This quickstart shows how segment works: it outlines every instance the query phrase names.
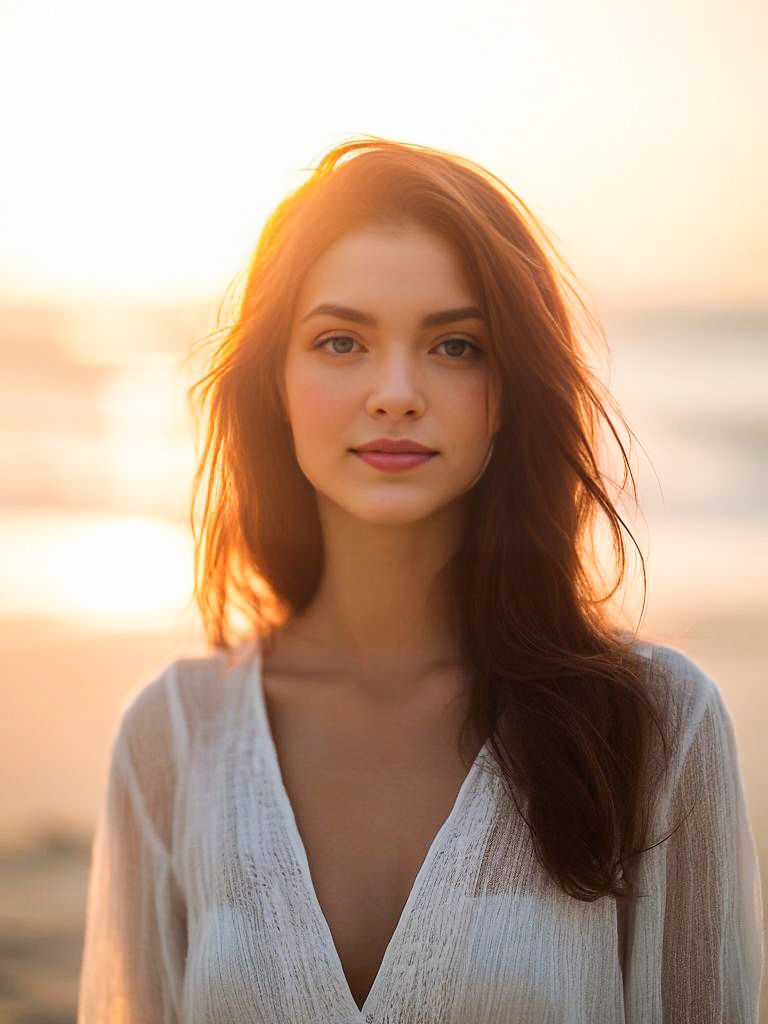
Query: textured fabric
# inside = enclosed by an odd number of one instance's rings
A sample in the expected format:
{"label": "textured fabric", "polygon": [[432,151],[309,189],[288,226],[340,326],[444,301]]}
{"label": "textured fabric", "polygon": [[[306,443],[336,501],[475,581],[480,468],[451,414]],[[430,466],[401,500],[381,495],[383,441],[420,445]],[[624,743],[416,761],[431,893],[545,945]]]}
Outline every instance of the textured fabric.
{"label": "textured fabric", "polygon": [[732,720],[715,683],[686,655],[668,646],[636,645],[649,669],[649,684],[664,701],[672,761],[654,806],[652,836],[661,837],[690,810],[684,824],[665,842],[637,858],[635,879],[644,895],[627,911],[609,896],[590,903],[574,900],[553,884],[536,860],[529,833],[497,774],[488,744],[480,751],[425,859],[361,1011],[352,997],[312,883],[305,852],[281,774],[264,702],[258,649],[242,645],[234,661],[223,653],[174,661],[155,677],[139,683],[121,708],[106,791],[93,841],[77,1024],[485,1024],[755,1024],[763,958],[759,869],[744,796]]}

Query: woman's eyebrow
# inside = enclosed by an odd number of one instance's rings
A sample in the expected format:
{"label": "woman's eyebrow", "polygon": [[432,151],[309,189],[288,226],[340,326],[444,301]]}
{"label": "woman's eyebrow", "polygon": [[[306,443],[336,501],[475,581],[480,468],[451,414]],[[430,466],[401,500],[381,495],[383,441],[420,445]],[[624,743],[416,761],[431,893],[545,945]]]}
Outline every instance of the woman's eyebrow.
{"label": "woman's eyebrow", "polygon": [[[302,323],[311,317],[318,315],[329,315],[368,325],[374,327],[378,326],[378,320],[370,314],[348,307],[331,303],[325,303],[317,306],[305,315],[300,322]],[[480,309],[475,306],[468,306],[459,308],[430,313],[421,320],[421,327],[428,327],[466,319],[475,319],[486,320]]]}

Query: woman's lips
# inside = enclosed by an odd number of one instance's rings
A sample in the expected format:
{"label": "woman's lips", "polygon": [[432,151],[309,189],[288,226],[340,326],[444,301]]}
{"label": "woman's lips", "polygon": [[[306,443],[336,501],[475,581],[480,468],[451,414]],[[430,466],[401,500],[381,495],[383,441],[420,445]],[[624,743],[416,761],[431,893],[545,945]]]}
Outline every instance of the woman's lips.
{"label": "woman's lips", "polygon": [[391,472],[398,472],[410,469],[431,459],[436,453],[417,453],[413,452],[399,453],[364,451],[353,451],[353,454],[372,466],[378,469]]}

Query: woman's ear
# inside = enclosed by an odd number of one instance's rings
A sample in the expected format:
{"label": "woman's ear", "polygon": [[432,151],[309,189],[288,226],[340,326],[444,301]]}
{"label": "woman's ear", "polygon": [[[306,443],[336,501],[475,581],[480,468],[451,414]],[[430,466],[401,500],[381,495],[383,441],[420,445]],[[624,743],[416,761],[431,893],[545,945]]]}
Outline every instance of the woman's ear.
{"label": "woman's ear", "polygon": [[288,404],[284,378],[281,376],[278,380],[276,389],[277,393],[277,402],[279,409],[279,417],[285,422],[290,423],[290,416],[288,412]]}
{"label": "woman's ear", "polygon": [[502,424],[501,409],[501,396],[500,389],[497,384],[493,387],[489,402],[490,410],[490,419],[492,426],[492,432],[494,439],[499,432]]}

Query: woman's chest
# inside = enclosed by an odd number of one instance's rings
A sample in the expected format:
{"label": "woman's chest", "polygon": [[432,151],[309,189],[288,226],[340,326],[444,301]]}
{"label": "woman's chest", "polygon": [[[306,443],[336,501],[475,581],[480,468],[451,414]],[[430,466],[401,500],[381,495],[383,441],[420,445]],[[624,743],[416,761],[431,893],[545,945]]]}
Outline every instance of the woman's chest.
{"label": "woman's chest", "polygon": [[314,714],[266,689],[272,735],[283,781],[307,859],[317,902],[333,939],[346,978],[357,1005],[361,1007],[373,983],[428,853],[441,827],[450,815],[469,768],[458,755],[458,722],[435,716],[426,720],[402,721],[332,713]]}
{"label": "woman's chest", "polygon": [[510,1024],[617,1021],[620,978],[614,953],[615,920],[605,900],[575,907],[546,885],[526,831],[500,787],[474,765],[469,775],[457,752],[458,721],[440,736],[382,719],[374,729],[323,720],[315,707],[308,716],[283,715],[283,705],[270,703],[270,733],[262,705],[239,705],[221,726],[214,723],[191,748],[181,788],[175,858],[188,906],[188,952],[185,977],[185,1020],[219,1024],[241,1019],[245,1005],[253,1022],[404,1024],[417,1018],[433,1024]]}

